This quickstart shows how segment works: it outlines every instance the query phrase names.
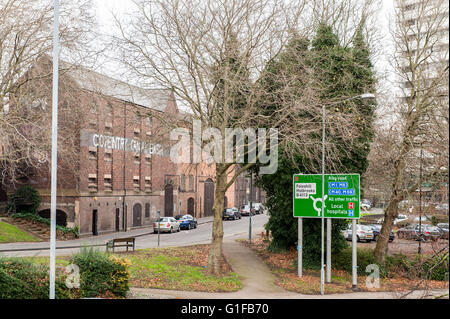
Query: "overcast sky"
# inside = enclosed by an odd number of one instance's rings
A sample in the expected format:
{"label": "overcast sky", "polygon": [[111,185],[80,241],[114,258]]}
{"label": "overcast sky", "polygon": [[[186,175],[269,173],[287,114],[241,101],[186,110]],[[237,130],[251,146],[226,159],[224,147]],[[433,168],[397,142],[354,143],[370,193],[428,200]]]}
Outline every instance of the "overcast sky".
{"label": "overcast sky", "polygon": [[[391,68],[389,62],[389,56],[392,52],[392,44],[390,40],[389,27],[389,23],[391,19],[388,15],[392,15],[394,8],[394,0],[382,0],[382,8],[380,8],[379,19],[381,30],[384,36],[383,45],[383,54],[377,57],[376,61],[373,61],[377,72],[380,74],[391,74]],[[119,15],[130,13],[134,6],[133,1],[131,0],[94,0],[96,4],[96,14],[100,29],[102,32],[106,33],[110,32],[113,28],[114,23],[112,17],[112,12],[113,12]],[[389,78],[392,82],[392,74]],[[392,85],[385,85],[388,87],[392,87]]]}

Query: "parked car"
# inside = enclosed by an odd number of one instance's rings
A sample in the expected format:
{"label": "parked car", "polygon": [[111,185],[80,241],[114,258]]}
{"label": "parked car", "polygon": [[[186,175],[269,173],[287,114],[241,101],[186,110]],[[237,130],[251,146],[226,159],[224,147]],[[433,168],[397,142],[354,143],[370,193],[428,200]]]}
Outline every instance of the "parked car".
{"label": "parked car", "polygon": [[436,240],[441,237],[441,233],[437,227],[429,225],[422,225],[422,227],[421,232],[418,224],[414,225],[411,225],[404,228],[398,229],[397,234],[398,238],[401,238],[418,240],[422,237],[424,241],[431,240]]}
{"label": "parked car", "polygon": [[179,215],[175,216],[175,218],[177,221],[180,227],[180,229],[186,229],[188,230],[197,228],[197,221],[192,215],[188,214],[184,215]]}
{"label": "parked car", "polygon": [[228,208],[224,209],[222,217],[222,220],[230,219],[234,220],[239,219],[241,219],[241,212],[235,207],[231,208]]}
{"label": "parked car", "polygon": [[255,209],[255,213],[258,214],[262,214],[266,213],[266,207],[261,203],[254,203],[253,205],[255,206],[253,206]]}
{"label": "parked car", "polygon": [[[368,226],[364,225],[356,224],[356,229],[357,241],[359,242],[362,240],[366,240],[364,241],[369,242],[373,240],[374,236],[372,228]],[[344,237],[348,240],[352,240],[352,225],[350,224],[346,229]]]}
{"label": "parked car", "polygon": [[[250,216],[250,209],[249,205],[242,205],[240,208],[241,215],[244,216]],[[251,216],[255,215],[255,209],[256,208],[252,207]]]}
{"label": "parked car", "polygon": [[361,208],[365,210],[370,210],[372,206],[370,201],[366,199],[363,199],[360,205]]}
{"label": "parked car", "polygon": [[447,223],[438,223],[436,226],[439,230],[441,233],[441,238],[444,239],[449,239],[449,224]]}
{"label": "parked car", "polygon": [[428,223],[432,220],[428,217],[426,216],[422,216],[420,217],[416,217],[414,218],[414,222],[419,223],[420,219],[422,223]]}
{"label": "parked car", "polygon": [[[371,225],[366,225],[372,228],[373,232],[373,236],[374,236],[373,240],[376,241],[377,241],[378,237],[380,233],[381,227],[381,225],[375,224],[369,224]],[[389,242],[392,242],[395,238],[394,233],[392,230],[389,235]]]}
{"label": "parked car", "polygon": [[158,219],[153,223],[154,233],[158,233],[158,228],[160,232],[167,232],[172,233],[175,231],[179,232],[180,231],[180,227],[176,219],[172,217],[163,217]]}
{"label": "parked car", "polygon": [[398,224],[397,223],[408,219],[409,218],[405,215],[399,214],[395,220],[394,221],[394,225]]}

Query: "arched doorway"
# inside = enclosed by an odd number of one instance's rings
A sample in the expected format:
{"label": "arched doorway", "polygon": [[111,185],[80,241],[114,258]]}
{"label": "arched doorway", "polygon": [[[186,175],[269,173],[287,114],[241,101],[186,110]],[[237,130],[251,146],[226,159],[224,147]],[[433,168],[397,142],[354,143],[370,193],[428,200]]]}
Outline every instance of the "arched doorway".
{"label": "arched doorway", "polygon": [[173,185],[170,183],[165,186],[165,199],[164,197],[165,216],[173,216],[174,205],[173,204]]}
{"label": "arched doorway", "polygon": [[142,226],[142,205],[138,203],[133,206],[133,227],[135,227]]}
{"label": "arched doorway", "polygon": [[212,216],[213,214],[212,209],[214,202],[214,183],[209,177],[204,183],[204,216]]}
{"label": "arched doorway", "polygon": [[[56,212],[56,224],[62,226],[66,227],[67,225],[67,215],[64,211],[57,209]],[[38,214],[40,217],[50,219],[50,209],[44,209],[46,210],[39,211]]]}
{"label": "arched doorway", "polygon": [[193,216],[194,216],[194,198],[190,197],[187,202],[187,213]]}

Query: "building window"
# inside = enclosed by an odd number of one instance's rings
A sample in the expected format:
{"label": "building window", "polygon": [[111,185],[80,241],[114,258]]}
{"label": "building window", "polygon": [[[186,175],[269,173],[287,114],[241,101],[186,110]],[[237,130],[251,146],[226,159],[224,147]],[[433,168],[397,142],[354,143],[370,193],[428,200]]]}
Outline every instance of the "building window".
{"label": "building window", "polygon": [[95,101],[92,101],[92,102],[90,106],[90,113],[92,114],[96,114],[97,112],[97,106]]}
{"label": "building window", "polygon": [[110,122],[105,122],[105,133],[107,134],[111,134],[112,132],[112,123]]}
{"label": "building window", "polygon": [[185,174],[181,174],[180,181],[180,191],[185,191]]}
{"label": "building window", "polygon": [[147,116],[146,119],[146,123],[147,125],[151,125],[152,121],[152,117],[151,116]]}
{"label": "building window", "polygon": [[139,138],[140,134],[140,130],[138,129],[134,129],[134,136],[135,138]]}
{"label": "building window", "polygon": [[97,123],[96,119],[91,119],[91,121],[89,123],[89,129],[96,129],[97,127]]}
{"label": "building window", "polygon": [[150,176],[146,176],[145,179],[145,191],[151,191],[151,178]]}
{"label": "building window", "polygon": [[108,162],[111,162],[112,160],[112,154],[111,150],[105,150],[104,156],[104,160]]}
{"label": "building window", "polygon": [[193,175],[189,175],[189,192],[193,192],[194,190],[194,179]]}
{"label": "building window", "polygon": [[112,191],[112,182],[111,175],[104,175],[104,185],[105,191]]}
{"label": "building window", "polygon": [[133,185],[135,189],[135,190],[139,190],[140,186],[139,181],[139,176],[134,176],[133,179]]}
{"label": "building window", "polygon": [[89,174],[88,177],[88,185],[89,191],[97,191],[97,175],[95,174]]}
{"label": "building window", "polygon": [[141,163],[140,162],[140,155],[139,153],[135,153],[134,156],[134,162],[137,164]]}
{"label": "building window", "polygon": [[89,159],[97,159],[97,148],[93,147],[89,147],[89,151],[88,149],[89,155]]}
{"label": "building window", "polygon": [[151,164],[151,156],[147,154],[145,157],[145,160],[146,164]]}
{"label": "building window", "polygon": [[107,117],[112,117],[113,115],[113,110],[112,105],[108,102],[106,105],[106,112],[105,112]]}
{"label": "building window", "polygon": [[135,115],[134,120],[135,122],[140,124],[141,120],[141,115],[139,111],[135,111]]}

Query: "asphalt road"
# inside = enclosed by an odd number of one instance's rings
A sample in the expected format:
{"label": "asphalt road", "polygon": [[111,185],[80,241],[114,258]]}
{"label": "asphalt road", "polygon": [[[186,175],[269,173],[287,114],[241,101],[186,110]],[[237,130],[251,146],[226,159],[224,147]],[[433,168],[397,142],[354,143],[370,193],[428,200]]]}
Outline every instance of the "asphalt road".
{"label": "asphalt road", "polygon": [[[148,233],[152,231],[152,227],[136,231],[115,233],[112,234],[67,241],[57,241],[57,247],[72,247],[65,249],[56,249],[56,256],[70,255],[79,251],[81,246],[94,244],[101,245],[98,249],[105,250],[104,244],[109,240],[113,238],[139,235],[136,238],[136,249],[151,248],[158,247],[158,234]],[[182,230],[173,234],[165,233],[160,233],[160,247],[181,246],[210,243],[212,234],[212,222],[207,222],[198,225],[197,229],[189,230]],[[35,243],[18,243],[0,244],[0,256],[16,257],[35,256],[49,256],[49,242],[39,242]],[[242,216],[242,219],[233,221],[223,221],[224,231],[224,239],[241,238],[248,238],[249,228],[249,217]],[[264,225],[268,220],[268,215],[256,215],[252,217],[252,238],[264,231]],[[1,250],[10,250],[11,249],[36,249],[34,250],[5,252]],[[118,248],[116,251],[124,250],[124,248]]]}

